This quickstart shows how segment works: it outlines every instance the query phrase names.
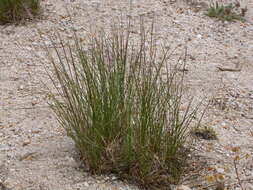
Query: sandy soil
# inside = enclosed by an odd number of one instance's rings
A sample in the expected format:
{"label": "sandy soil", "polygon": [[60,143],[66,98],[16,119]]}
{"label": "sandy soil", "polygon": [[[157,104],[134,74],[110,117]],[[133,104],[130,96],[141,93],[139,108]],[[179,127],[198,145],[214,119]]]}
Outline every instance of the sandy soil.
{"label": "sandy soil", "polygon": [[[213,128],[218,133],[218,140],[214,141],[198,140],[195,148],[197,153],[207,162],[206,169],[185,176],[183,183],[194,189],[200,189],[207,186],[212,190],[216,187],[205,178],[209,174],[222,174],[226,185],[228,189],[240,189],[233,162],[236,155],[243,156],[249,154],[249,158],[240,160],[238,166],[238,173],[245,189],[253,190],[253,64],[253,0],[243,0],[242,5],[248,5],[248,11],[246,15],[247,22],[225,23],[206,17],[203,13],[203,9],[207,6],[207,2],[194,0],[186,2],[182,0],[175,2],[167,0],[135,0],[131,1],[125,0],[43,0],[42,5],[44,10],[42,18],[24,25],[17,26],[11,25],[0,26],[0,182],[5,185],[6,189],[17,190],[48,190],[123,189],[138,189],[117,180],[116,176],[90,176],[78,161],[78,155],[71,140],[58,125],[54,116],[47,105],[47,99],[44,86],[41,81],[50,84],[45,72],[45,68],[51,68],[43,49],[44,42],[50,49],[52,45],[49,39],[54,30],[58,30],[66,41],[72,37],[71,26],[85,38],[86,32],[96,24],[100,27],[109,28],[114,18],[127,15],[132,17],[134,21],[138,21],[140,15],[144,15],[146,23],[150,24],[154,16],[156,23],[155,27],[158,43],[174,47],[181,45],[175,53],[175,58],[182,53],[186,44],[188,48],[187,79],[188,92],[197,99],[204,97],[211,102],[203,121],[205,125]],[[239,71],[220,71],[217,67],[228,68],[239,68]],[[65,7],[67,7],[74,23],[71,23]],[[38,35],[38,28],[41,32],[42,38]]]}

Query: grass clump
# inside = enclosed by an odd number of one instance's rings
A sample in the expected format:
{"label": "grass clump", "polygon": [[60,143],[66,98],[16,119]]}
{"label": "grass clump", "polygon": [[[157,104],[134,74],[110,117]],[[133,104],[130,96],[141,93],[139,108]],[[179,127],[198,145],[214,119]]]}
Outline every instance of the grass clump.
{"label": "grass clump", "polygon": [[210,17],[214,17],[220,19],[218,20],[227,21],[232,21],[236,20],[245,21],[244,17],[247,10],[247,8],[240,8],[241,6],[239,2],[231,3],[227,5],[219,4],[217,1],[216,3],[212,3],[208,9],[206,15]]}
{"label": "grass clump", "polygon": [[164,50],[162,56],[157,56],[158,50],[153,39],[153,35],[147,33],[142,25],[139,35],[131,33],[129,29],[116,29],[111,33],[101,32],[91,36],[86,44],[82,44],[75,36],[75,46],[64,45],[61,39],[61,49],[55,47],[58,61],[56,61],[51,54],[50,59],[54,67],[55,76],[50,75],[59,96],[53,95],[53,104],[52,108],[56,114],[59,122],[65,129],[67,133],[74,141],[86,165],[93,172],[97,174],[114,172],[123,178],[132,180],[144,186],[159,185],[176,182],[182,173],[185,161],[185,145],[189,133],[188,128],[197,110],[192,108],[190,103],[185,112],[180,111],[183,93],[183,74],[169,64],[169,50]]}
{"label": "grass clump", "polygon": [[32,18],[38,14],[40,9],[40,0],[0,0],[0,23],[4,24],[7,23],[14,23],[25,19],[29,19]]}
{"label": "grass clump", "polygon": [[197,137],[207,140],[216,140],[217,138],[217,134],[213,128],[206,126],[202,127],[199,127],[195,128],[192,130],[192,134],[196,136]]}

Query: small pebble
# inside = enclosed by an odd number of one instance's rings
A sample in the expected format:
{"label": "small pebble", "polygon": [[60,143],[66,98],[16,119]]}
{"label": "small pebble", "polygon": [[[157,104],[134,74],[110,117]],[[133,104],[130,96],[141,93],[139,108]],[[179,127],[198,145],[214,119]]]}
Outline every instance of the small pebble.
{"label": "small pebble", "polygon": [[218,168],[217,171],[219,173],[224,173],[224,169],[222,168]]}
{"label": "small pebble", "polygon": [[89,187],[89,183],[88,182],[84,182],[84,186],[87,187]]}
{"label": "small pebble", "polygon": [[25,141],[24,139],[23,146],[26,146],[31,143],[30,139],[26,139]]}
{"label": "small pebble", "polygon": [[176,187],[175,190],[190,190],[192,189],[187,186],[183,185],[180,185]]}
{"label": "small pebble", "polygon": [[202,37],[202,35],[198,34],[197,37],[199,39],[203,38]]}

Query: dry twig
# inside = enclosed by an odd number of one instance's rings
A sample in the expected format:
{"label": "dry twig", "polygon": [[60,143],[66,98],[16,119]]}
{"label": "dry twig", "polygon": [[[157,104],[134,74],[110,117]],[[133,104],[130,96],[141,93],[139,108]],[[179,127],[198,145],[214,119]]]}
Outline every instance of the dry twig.
{"label": "dry twig", "polygon": [[242,190],[245,190],[242,184],[242,182],[239,176],[239,174],[236,161],[237,161],[236,157],[233,161],[236,174],[237,180],[238,180],[238,184],[239,184]]}

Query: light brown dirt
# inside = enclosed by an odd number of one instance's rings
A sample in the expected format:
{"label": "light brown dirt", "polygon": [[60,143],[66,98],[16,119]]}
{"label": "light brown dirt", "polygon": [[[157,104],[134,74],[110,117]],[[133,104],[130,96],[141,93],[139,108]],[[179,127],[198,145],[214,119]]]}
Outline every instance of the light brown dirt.
{"label": "light brown dirt", "polygon": [[[211,102],[203,121],[205,125],[212,127],[218,133],[218,141],[212,141],[198,140],[196,148],[196,152],[206,160],[210,171],[205,170],[198,172],[198,178],[194,180],[194,174],[189,174],[183,183],[194,189],[210,185],[209,189],[216,189],[206,179],[207,174],[218,173],[222,174],[229,189],[239,189],[233,164],[233,160],[237,154],[241,156],[248,154],[250,158],[241,160],[238,167],[240,177],[246,189],[253,189],[253,86],[253,0],[245,0],[241,3],[248,6],[248,11],[246,15],[247,22],[223,23],[214,19],[209,18],[203,14],[203,8],[207,6],[204,0],[200,4],[182,1],[174,2],[166,0],[108,0],[104,1],[94,0],[43,0],[42,5],[44,10],[43,18],[20,26],[8,25],[0,26],[0,181],[11,190],[50,190],[107,189],[133,189],[137,188],[118,181],[114,176],[91,176],[79,165],[77,153],[72,142],[58,125],[54,116],[47,105],[47,99],[44,86],[41,81],[49,85],[49,81],[44,69],[50,67],[43,48],[44,44],[49,47],[52,45],[48,37],[52,35],[54,30],[58,30],[66,41],[72,38],[71,26],[86,39],[85,33],[95,26],[109,29],[112,21],[118,17],[127,15],[132,17],[133,23],[138,22],[140,15],[143,15],[148,26],[155,17],[155,27],[158,43],[174,48],[181,45],[175,53],[174,59],[181,55],[187,44],[188,54],[186,81],[189,95],[195,96],[198,101],[203,97]],[[218,67],[235,68],[240,68],[240,72],[226,71],[219,71]],[[67,11],[66,6],[72,18],[72,24]],[[234,153],[235,147],[241,147],[238,151]],[[38,33],[38,28],[41,32],[42,38]]]}

